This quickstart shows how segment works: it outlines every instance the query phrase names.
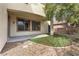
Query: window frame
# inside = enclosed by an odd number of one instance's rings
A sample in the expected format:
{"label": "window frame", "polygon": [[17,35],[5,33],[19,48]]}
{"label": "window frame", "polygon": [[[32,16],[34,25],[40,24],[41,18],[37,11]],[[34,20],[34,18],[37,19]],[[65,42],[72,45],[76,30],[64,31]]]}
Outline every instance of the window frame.
{"label": "window frame", "polygon": [[[40,21],[32,20],[25,18],[20,17],[16,17],[16,31],[19,32],[30,31],[30,32],[35,31],[41,31],[41,21]],[[26,29],[22,30],[24,31],[18,30],[18,26],[17,23],[19,19],[23,19],[25,21],[29,21],[29,30],[24,30]],[[34,21],[35,22],[39,22],[40,23],[39,27],[40,25],[40,29],[38,30],[34,30],[32,29],[33,27],[32,21],[33,22]],[[24,26],[25,28],[25,25]]]}
{"label": "window frame", "polygon": [[[29,31],[30,31],[30,20],[28,20],[25,18],[17,17],[16,20],[16,25],[17,29],[16,27],[17,32]],[[24,30],[20,31],[22,30],[18,30],[18,26],[17,23],[19,19],[23,19],[23,21],[29,21],[29,30],[25,30],[25,23],[24,26]]]}
{"label": "window frame", "polygon": [[33,23],[32,24],[32,29],[30,30],[35,31],[41,31],[41,22],[39,21],[32,20],[32,22],[34,21],[35,22],[39,22],[40,24],[40,29],[38,30],[33,30]]}

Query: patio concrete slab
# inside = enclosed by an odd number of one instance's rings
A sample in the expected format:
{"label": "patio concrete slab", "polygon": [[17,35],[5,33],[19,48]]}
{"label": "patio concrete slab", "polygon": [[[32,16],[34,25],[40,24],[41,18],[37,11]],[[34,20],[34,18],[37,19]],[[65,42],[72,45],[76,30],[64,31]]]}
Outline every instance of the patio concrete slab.
{"label": "patio concrete slab", "polygon": [[8,38],[8,42],[15,42],[19,41],[28,40],[34,38],[39,38],[49,36],[46,34],[38,34],[34,35],[22,36],[10,37]]}

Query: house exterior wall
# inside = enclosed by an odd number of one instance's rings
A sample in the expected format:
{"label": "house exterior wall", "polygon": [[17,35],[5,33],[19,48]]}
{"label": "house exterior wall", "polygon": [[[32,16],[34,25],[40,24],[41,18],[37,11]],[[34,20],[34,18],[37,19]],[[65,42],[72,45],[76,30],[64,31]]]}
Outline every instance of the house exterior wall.
{"label": "house exterior wall", "polygon": [[7,6],[8,10],[9,9],[21,11],[27,12],[39,15],[44,16],[45,16],[44,11],[41,4],[29,3],[30,4],[20,3],[11,3],[7,4]]}
{"label": "house exterior wall", "polygon": [[59,21],[58,21],[55,19],[57,18],[53,19],[53,27],[54,33],[66,33],[66,28],[65,30],[66,25],[65,20]]}
{"label": "house exterior wall", "polygon": [[45,7],[41,4],[37,3],[32,3],[31,6],[33,13],[44,16],[45,18],[45,14],[43,8]]}
{"label": "house exterior wall", "polygon": [[8,21],[7,16],[7,9],[5,4],[0,4],[0,51],[1,51],[7,40],[7,19]]}
{"label": "house exterior wall", "polygon": [[[41,33],[47,33],[48,32],[48,25],[46,21],[43,21],[44,17],[45,17],[44,10],[42,8],[43,5],[40,4],[36,4],[36,3],[29,3],[30,4],[18,3],[18,4],[16,3],[7,4],[7,8],[8,8],[8,10],[17,10],[13,12],[15,12],[18,11],[18,14],[15,13],[16,14],[12,13],[12,14],[14,14],[14,15],[10,15],[12,17],[10,18],[10,36],[22,36],[23,35],[41,34]],[[17,28],[17,26],[16,26],[16,17],[23,17],[32,20],[40,21],[41,22],[41,31],[19,31],[20,32],[16,31]],[[35,16],[35,15],[38,15],[38,16]],[[12,23],[15,22],[15,24]],[[29,13],[27,14],[27,12]],[[30,15],[32,15],[31,17]],[[41,18],[40,16],[42,16]],[[23,12],[21,13],[21,12]],[[24,13],[23,13],[24,12]],[[31,13],[31,14],[30,13]],[[32,14],[33,14],[33,15]]]}
{"label": "house exterior wall", "polygon": [[8,5],[7,3],[7,8],[10,9],[15,10],[28,12],[32,12],[32,9],[30,5],[27,5],[23,3],[9,3]]}
{"label": "house exterior wall", "polygon": [[66,24],[62,23],[60,24],[54,24],[53,26],[55,34],[56,33],[66,33],[66,28],[65,30]]}
{"label": "house exterior wall", "polygon": [[[23,36],[23,35],[42,34],[42,33],[48,33],[48,24],[47,21],[40,20],[40,18],[37,17],[37,16],[33,16],[33,18],[31,17],[31,18],[29,18],[30,20],[35,20],[35,21],[38,21],[41,22],[41,30],[40,31],[17,31],[17,25],[16,25],[16,21],[17,19],[16,19],[17,17],[22,17],[23,18],[23,17],[25,18],[28,19],[27,15],[25,16],[24,15],[19,15],[19,14],[10,14],[10,35],[12,38],[13,36]],[[14,24],[13,24],[14,21]],[[30,16],[30,15],[29,15]],[[33,19],[34,18],[34,19]]]}
{"label": "house exterior wall", "polygon": [[[16,32],[16,29],[17,27],[16,27],[16,23],[15,24],[13,24],[13,21],[15,21],[16,22],[16,16],[15,15],[11,15],[11,18],[10,18],[10,36],[22,36],[22,35],[32,35],[32,34],[40,34],[40,33],[46,33],[47,32],[47,22],[46,21],[43,21],[43,19],[41,18],[42,17],[44,18],[44,14],[42,14],[40,8],[36,8],[34,7],[34,9],[33,9],[33,6],[29,4],[28,5],[23,3],[17,3],[17,4],[16,3],[12,3],[11,4],[9,3],[10,4],[6,3],[6,4],[0,4],[0,52],[4,46],[7,41],[8,38],[8,13],[7,12],[8,9],[10,9],[10,10],[15,10],[19,12],[23,12],[23,14],[21,15],[21,13],[19,13],[19,16],[25,17],[26,15],[25,15],[27,11],[28,13],[31,13],[33,16],[30,17],[30,14],[28,14],[28,19],[33,19],[37,21],[40,21],[41,22],[41,31],[32,31],[32,32],[28,32],[27,30],[26,32]],[[36,9],[39,9],[35,12]],[[25,16],[22,16],[24,14]],[[38,15],[38,16],[35,16],[35,15]],[[37,6],[38,6],[38,5]],[[37,19],[37,20],[36,19]],[[39,20],[38,19],[39,19]]]}

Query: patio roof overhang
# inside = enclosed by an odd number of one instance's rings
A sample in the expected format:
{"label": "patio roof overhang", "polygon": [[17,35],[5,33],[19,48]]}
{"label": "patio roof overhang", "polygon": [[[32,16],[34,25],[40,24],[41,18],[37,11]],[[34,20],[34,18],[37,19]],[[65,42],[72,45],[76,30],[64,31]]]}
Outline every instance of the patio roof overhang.
{"label": "patio roof overhang", "polygon": [[26,18],[34,20],[45,21],[47,19],[45,17],[40,15],[28,12],[21,11],[8,9],[8,14],[20,15],[18,16],[22,17],[26,17]]}

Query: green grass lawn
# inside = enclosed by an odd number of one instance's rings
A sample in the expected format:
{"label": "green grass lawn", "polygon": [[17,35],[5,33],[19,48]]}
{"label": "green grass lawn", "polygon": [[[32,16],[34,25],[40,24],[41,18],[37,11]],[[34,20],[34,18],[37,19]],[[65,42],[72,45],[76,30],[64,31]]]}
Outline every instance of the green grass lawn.
{"label": "green grass lawn", "polygon": [[62,47],[70,45],[71,41],[70,38],[66,37],[67,36],[54,35],[53,36],[49,36],[40,38],[32,39],[33,42],[46,45],[51,46],[58,47]]}

